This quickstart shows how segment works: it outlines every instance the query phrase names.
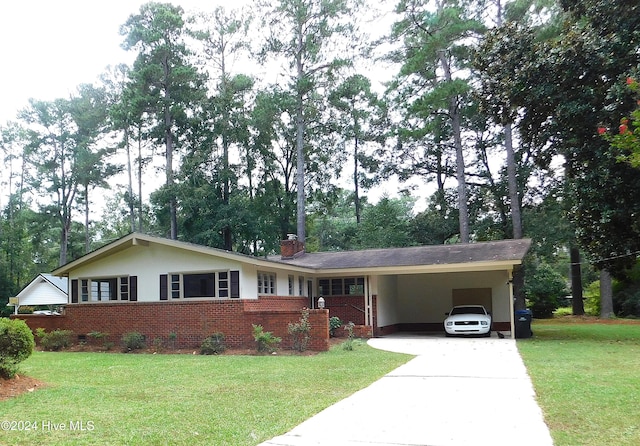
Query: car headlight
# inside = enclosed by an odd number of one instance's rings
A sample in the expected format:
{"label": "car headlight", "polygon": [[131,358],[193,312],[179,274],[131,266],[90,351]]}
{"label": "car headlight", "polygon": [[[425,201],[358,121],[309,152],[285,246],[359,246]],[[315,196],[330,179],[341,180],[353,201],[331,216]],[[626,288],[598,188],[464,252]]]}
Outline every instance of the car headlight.
{"label": "car headlight", "polygon": [[486,321],[481,321],[481,325],[486,326],[488,325],[488,322]]}
{"label": "car headlight", "polygon": [[453,324],[453,322],[451,321],[447,321],[446,324],[446,326],[452,326]]}

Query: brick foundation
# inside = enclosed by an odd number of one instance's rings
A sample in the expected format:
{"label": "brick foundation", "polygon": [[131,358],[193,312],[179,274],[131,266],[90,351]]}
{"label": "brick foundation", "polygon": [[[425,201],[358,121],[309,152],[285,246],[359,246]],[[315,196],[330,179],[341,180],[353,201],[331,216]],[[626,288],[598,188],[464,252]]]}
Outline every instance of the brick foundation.
{"label": "brick foundation", "polygon": [[[252,324],[260,325],[282,339],[281,348],[291,348],[291,339],[287,331],[288,324],[300,320],[301,311],[307,304],[307,298],[283,297],[267,297],[253,300],[188,301],[72,304],[65,305],[64,316],[47,316],[17,315],[26,322],[32,330],[42,327],[49,331],[59,328],[73,331],[75,335],[82,336],[95,331],[109,334],[107,341],[119,344],[123,334],[136,331],[144,335],[151,346],[155,339],[161,339],[164,345],[172,344],[177,348],[198,348],[206,337],[216,332],[224,333],[226,345],[230,348],[254,348],[255,344],[252,333]],[[309,350],[326,351],[329,347],[328,310],[309,310],[309,319],[312,329]]]}

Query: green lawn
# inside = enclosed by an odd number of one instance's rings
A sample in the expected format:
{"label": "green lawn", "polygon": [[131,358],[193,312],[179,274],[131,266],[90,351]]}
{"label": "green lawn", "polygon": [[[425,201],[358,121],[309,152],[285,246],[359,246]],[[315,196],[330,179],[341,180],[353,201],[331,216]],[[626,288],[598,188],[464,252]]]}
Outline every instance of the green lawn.
{"label": "green lawn", "polygon": [[518,346],[532,380],[547,423],[550,428],[556,446],[597,445],[640,445],[640,324],[626,325],[615,325],[591,323],[562,323],[547,321],[533,324],[534,338],[518,341]]}
{"label": "green lawn", "polygon": [[24,421],[35,422],[36,431],[22,432],[0,430],[0,444],[23,445],[83,444],[120,445],[125,444],[254,445],[286,432],[314,414],[371,383],[411,358],[410,356],[375,350],[360,342],[353,351],[346,351],[338,346],[327,352],[312,356],[231,356],[165,355],[105,353],[35,352],[21,367],[21,372],[48,383],[48,387],[0,403],[0,421]]}

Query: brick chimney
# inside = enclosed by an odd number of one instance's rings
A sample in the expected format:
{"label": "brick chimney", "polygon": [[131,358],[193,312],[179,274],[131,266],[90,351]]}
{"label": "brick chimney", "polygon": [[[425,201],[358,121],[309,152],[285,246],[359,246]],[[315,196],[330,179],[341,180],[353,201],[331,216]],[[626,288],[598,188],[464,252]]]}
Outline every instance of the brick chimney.
{"label": "brick chimney", "polygon": [[304,243],[299,241],[295,234],[288,234],[288,240],[281,240],[281,258],[284,260],[288,259],[292,259],[304,253]]}

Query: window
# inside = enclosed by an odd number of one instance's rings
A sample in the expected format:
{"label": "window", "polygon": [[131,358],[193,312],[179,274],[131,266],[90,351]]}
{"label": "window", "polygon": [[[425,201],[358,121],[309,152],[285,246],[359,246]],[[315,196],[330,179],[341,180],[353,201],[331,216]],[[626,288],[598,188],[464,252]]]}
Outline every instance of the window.
{"label": "window", "polygon": [[265,294],[276,295],[276,275],[273,273],[262,272],[258,272],[258,294]]}
{"label": "window", "polygon": [[127,277],[121,277],[120,280],[120,296],[121,300],[129,300],[129,282]]}
{"label": "window", "polygon": [[304,277],[300,276],[298,278],[298,295],[300,296],[304,296]]}
{"label": "window", "polygon": [[82,279],[81,282],[81,301],[86,303],[89,299],[89,281],[86,279]]}
{"label": "window", "polygon": [[184,298],[213,297],[215,297],[215,273],[210,273],[206,274],[187,274],[183,275],[184,293]]}
{"label": "window", "polygon": [[235,297],[239,297],[239,280],[233,283],[229,279],[238,276],[238,271],[221,271],[219,272],[187,273],[176,273],[160,275],[160,300],[199,298],[225,298],[230,297],[231,291],[235,292]]}
{"label": "window", "polygon": [[137,300],[137,276],[123,276],[121,277],[84,279],[76,280],[72,280],[72,303],[78,302],[78,290],[81,302],[132,301]]}
{"label": "window", "polygon": [[324,296],[331,295],[330,280],[328,279],[320,279],[318,283],[319,291],[319,295]]}
{"label": "window", "polygon": [[219,272],[218,275],[218,297],[229,297],[229,276],[228,272]]}
{"label": "window", "polygon": [[179,299],[181,295],[181,276],[178,274],[172,274],[171,277],[171,295],[172,299]]}
{"label": "window", "polygon": [[335,295],[364,295],[364,277],[359,277],[357,278],[343,278],[319,279],[318,286],[320,295],[328,296]]}
{"label": "window", "polygon": [[294,281],[295,279],[293,275],[289,275],[288,278],[288,291],[290,296],[293,296],[294,294]]}
{"label": "window", "polygon": [[90,283],[91,283],[91,291],[90,300],[95,302],[100,301],[118,300],[117,281],[118,281],[117,277],[112,279],[92,279]]}

